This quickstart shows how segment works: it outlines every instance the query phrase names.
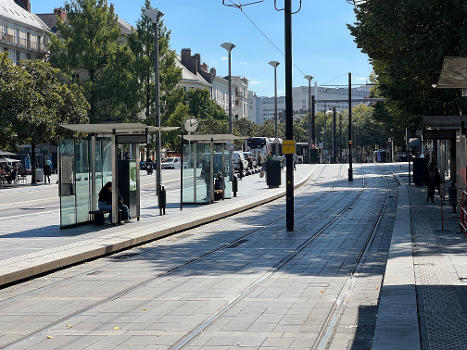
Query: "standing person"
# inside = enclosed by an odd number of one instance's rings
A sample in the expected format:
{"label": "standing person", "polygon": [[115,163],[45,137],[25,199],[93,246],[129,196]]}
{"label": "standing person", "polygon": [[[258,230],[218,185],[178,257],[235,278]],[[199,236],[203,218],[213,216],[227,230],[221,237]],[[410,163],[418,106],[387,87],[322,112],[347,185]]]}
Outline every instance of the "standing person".
{"label": "standing person", "polygon": [[[98,206],[100,210],[110,210],[109,220],[112,221],[112,182],[108,182],[104,186],[99,193],[98,200]],[[118,206],[119,210],[122,210],[122,218],[125,222],[129,222],[131,218],[130,211],[128,207],[124,202],[123,198],[122,198],[118,192]]]}
{"label": "standing person", "polygon": [[244,167],[243,162],[240,156],[238,158],[238,162],[239,170],[238,168],[239,174],[239,179],[242,180],[243,176]]}
{"label": "standing person", "polygon": [[435,163],[430,163],[429,167],[425,173],[425,183],[427,187],[427,196],[426,200],[427,202],[431,200],[432,203],[434,203],[434,197],[436,188],[440,186],[441,184],[441,177],[438,170],[437,169],[434,164]]}
{"label": "standing person", "polygon": [[47,161],[44,167],[44,183],[47,183],[47,179],[49,184],[51,183],[50,178],[52,171],[51,167]]}

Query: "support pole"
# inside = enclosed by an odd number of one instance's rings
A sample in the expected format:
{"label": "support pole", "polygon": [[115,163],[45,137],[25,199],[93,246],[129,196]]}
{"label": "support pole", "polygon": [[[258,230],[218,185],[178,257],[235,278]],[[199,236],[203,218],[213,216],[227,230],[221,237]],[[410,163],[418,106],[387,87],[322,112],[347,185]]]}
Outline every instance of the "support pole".
{"label": "support pole", "polygon": [[316,103],[314,94],[311,98],[311,136],[312,142],[315,146],[316,144],[316,126],[315,109]]}
{"label": "support pole", "polygon": [[339,162],[341,163],[343,162],[342,151],[342,114],[340,114],[339,117],[339,130],[340,128],[339,135]]}
{"label": "support pole", "polygon": [[336,125],[336,107],[333,107],[333,156],[332,163],[337,163],[337,144]]}
{"label": "support pole", "polygon": [[118,200],[118,180],[117,173],[118,169],[117,164],[118,161],[117,156],[116,133],[114,129],[111,137],[112,149],[111,153],[112,159],[112,224],[117,225],[119,220]]}
{"label": "support pole", "polygon": [[[293,140],[293,117],[292,94],[292,43],[292,0],[284,0],[284,12],[285,34],[285,96],[286,108],[285,112],[286,128],[286,140]],[[294,181],[293,154],[286,154],[286,161],[286,225],[287,231],[294,231]]]}
{"label": "support pole", "polygon": [[278,100],[277,91],[277,66],[275,66],[274,69],[274,87],[275,91],[274,110],[274,128],[275,144],[274,148],[275,152],[275,156],[278,157],[279,155],[279,147],[278,142],[275,141],[278,139],[278,103],[277,98]]}
{"label": "support pole", "polygon": [[[159,51],[158,38],[159,34],[158,25],[158,20],[154,24],[155,39],[154,43],[155,53],[155,99],[156,107],[155,126],[160,128],[160,87],[159,56]],[[155,134],[156,162],[156,188],[157,194],[158,196],[161,188],[161,133],[158,129]]]}
{"label": "support pole", "polygon": [[348,130],[348,142],[349,160],[348,177],[348,181],[353,181],[352,157],[352,94],[351,89],[352,85],[351,80],[351,73],[348,73],[348,109],[349,107],[348,114],[349,121]]}

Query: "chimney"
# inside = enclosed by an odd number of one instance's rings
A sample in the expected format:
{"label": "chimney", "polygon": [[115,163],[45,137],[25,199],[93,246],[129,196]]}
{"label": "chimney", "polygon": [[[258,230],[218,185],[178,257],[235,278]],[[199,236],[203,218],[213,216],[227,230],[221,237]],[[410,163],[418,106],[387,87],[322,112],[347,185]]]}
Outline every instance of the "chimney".
{"label": "chimney", "polygon": [[194,55],[194,67],[195,69],[194,74],[196,74],[201,71],[201,64],[200,53],[199,55],[198,53]]}
{"label": "chimney", "polygon": [[209,72],[210,76],[210,83],[213,83],[216,75],[216,69],[213,67],[212,67]]}
{"label": "chimney", "polygon": [[204,61],[203,64],[201,66],[201,70],[205,72],[208,72],[208,66]]}
{"label": "chimney", "polygon": [[31,12],[31,5],[30,0],[15,0],[15,3],[22,7],[24,9],[28,11],[29,12]]}
{"label": "chimney", "polygon": [[61,8],[55,8],[54,10],[54,14],[61,18],[62,23],[65,22],[66,18],[67,18],[67,14],[65,10],[66,9],[59,7]]}
{"label": "chimney", "polygon": [[187,48],[185,48],[181,50],[181,62],[184,66],[190,70],[191,70],[190,63],[191,65],[191,49]]}

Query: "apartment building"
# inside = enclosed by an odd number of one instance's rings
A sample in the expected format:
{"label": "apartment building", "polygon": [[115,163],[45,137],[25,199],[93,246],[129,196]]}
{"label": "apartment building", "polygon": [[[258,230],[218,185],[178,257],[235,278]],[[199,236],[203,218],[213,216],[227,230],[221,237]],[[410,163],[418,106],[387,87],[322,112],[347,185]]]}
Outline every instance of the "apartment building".
{"label": "apartment building", "polygon": [[51,33],[47,25],[36,15],[30,12],[31,9],[30,0],[0,0],[0,52],[8,52],[11,60],[15,63],[23,59],[42,59],[47,53],[47,44],[50,38]]}

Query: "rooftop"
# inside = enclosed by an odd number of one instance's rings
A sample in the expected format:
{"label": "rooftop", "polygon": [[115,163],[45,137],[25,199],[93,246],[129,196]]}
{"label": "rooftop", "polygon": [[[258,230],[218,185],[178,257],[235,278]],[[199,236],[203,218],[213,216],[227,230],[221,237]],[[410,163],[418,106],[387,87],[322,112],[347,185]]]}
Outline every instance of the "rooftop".
{"label": "rooftop", "polygon": [[49,27],[36,15],[29,12],[20,6],[16,4],[13,0],[0,0],[0,16],[8,20],[21,24],[26,25],[33,28],[44,31],[49,31]]}

